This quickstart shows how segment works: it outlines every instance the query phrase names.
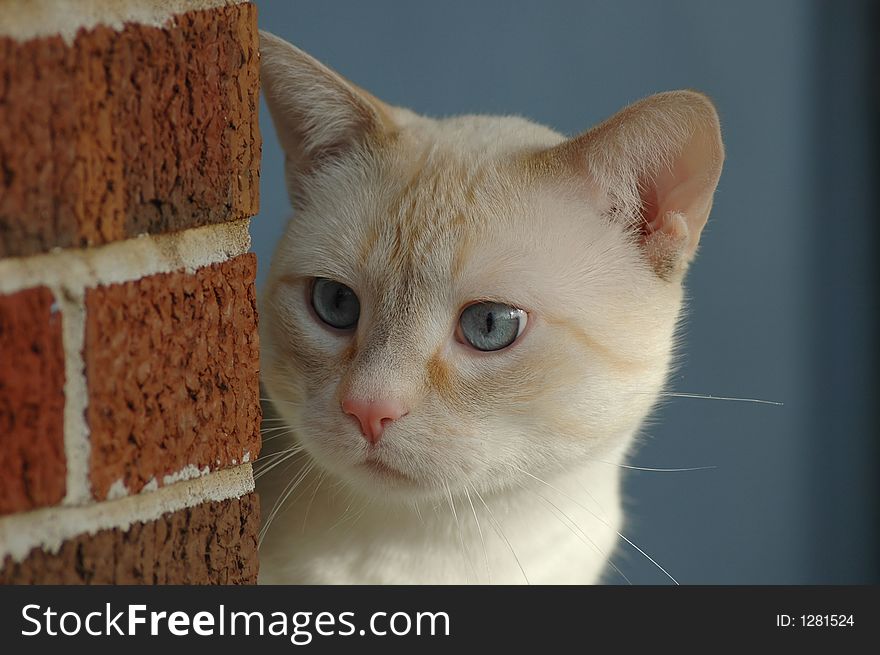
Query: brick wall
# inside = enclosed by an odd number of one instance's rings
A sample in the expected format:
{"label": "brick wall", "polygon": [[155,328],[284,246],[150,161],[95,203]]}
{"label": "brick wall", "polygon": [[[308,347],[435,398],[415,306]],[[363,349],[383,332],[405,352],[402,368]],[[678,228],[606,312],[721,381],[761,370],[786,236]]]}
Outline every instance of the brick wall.
{"label": "brick wall", "polygon": [[251,465],[259,450],[258,336],[254,290],[255,260],[249,249],[248,219],[257,212],[260,148],[258,125],[258,43],[254,5],[228,0],[81,0],[5,0],[0,15],[0,583],[255,583],[259,514]]}

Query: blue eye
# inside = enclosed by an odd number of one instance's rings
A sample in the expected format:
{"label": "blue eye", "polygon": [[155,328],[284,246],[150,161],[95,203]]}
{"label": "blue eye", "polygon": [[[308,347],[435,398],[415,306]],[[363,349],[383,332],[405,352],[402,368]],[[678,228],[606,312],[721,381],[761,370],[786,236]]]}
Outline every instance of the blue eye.
{"label": "blue eye", "polygon": [[525,311],[506,304],[491,302],[483,302],[470,305],[464,309],[459,320],[459,330],[461,335],[471,346],[481,351],[494,351],[502,349],[512,344],[522,333],[526,325],[528,316]]}
{"label": "blue eye", "polygon": [[356,326],[359,318],[360,310],[359,300],[354,292],[344,284],[325,278],[316,278],[313,283],[311,297],[312,306],[320,319],[328,325],[338,329],[350,329]]}

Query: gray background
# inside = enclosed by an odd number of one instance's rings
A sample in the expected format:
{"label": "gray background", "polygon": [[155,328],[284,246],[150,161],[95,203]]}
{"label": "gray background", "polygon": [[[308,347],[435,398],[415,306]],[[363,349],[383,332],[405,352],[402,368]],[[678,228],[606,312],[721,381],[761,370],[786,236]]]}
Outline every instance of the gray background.
{"label": "gray background", "polygon": [[[721,115],[728,156],[712,215],[688,281],[691,299],[681,363],[671,386],[678,391],[777,400],[785,406],[677,398],[661,408],[632,464],[649,467],[718,467],[693,472],[633,472],[626,479],[631,522],[625,532],[682,583],[846,583],[878,581],[878,452],[872,398],[876,391],[877,350],[869,337],[876,329],[878,275],[871,256],[877,244],[875,221],[869,214],[874,136],[868,90],[878,85],[868,77],[868,2],[545,1],[341,2],[258,0],[260,26],[293,42],[384,100],[435,116],[474,112],[519,114],[574,135],[630,102],[658,90],[696,88],[714,97]],[[264,142],[261,212],[251,225],[262,276],[289,211],[282,178],[282,158],[265,105],[260,116]],[[669,581],[633,549],[621,548],[614,559],[633,582],[651,584]]]}

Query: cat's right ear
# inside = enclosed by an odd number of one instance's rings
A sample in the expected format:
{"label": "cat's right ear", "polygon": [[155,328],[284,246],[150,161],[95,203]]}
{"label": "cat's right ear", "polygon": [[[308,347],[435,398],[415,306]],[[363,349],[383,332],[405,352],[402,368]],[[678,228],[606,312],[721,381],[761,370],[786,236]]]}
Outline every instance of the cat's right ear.
{"label": "cat's right ear", "polygon": [[265,31],[260,31],[261,62],[260,67],[262,89],[286,158],[287,179],[290,196],[295,205],[301,196],[304,179],[325,162],[338,157],[355,146],[371,139],[379,139],[394,131],[390,107],[348,81],[304,52],[282,39]]}
{"label": "cat's right ear", "polygon": [[718,115],[713,103],[705,95],[692,91],[674,91],[653,95],[631,105],[587,132],[538,155],[538,161],[562,166],[582,180],[588,180],[599,204],[611,218],[625,223],[631,230],[658,276],[670,279],[682,274],[696,252],[701,233],[710,213],[724,158],[724,152]]}

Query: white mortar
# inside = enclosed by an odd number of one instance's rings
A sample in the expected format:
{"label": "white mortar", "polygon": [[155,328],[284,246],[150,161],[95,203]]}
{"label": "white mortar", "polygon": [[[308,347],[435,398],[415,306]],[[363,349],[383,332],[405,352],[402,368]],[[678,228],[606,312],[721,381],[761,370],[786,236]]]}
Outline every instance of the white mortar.
{"label": "white mortar", "polygon": [[93,535],[102,530],[111,529],[127,530],[133,523],[154,521],[165,514],[210,501],[221,501],[246,495],[254,490],[252,464],[245,464],[235,468],[223,470],[201,477],[176,483],[147,494],[142,494],[80,507],[52,507],[0,517],[0,564],[7,555],[17,562],[24,560],[33,548],[39,548],[49,553],[57,553],[65,541],[83,534]]}
{"label": "white mortar", "polygon": [[89,29],[101,24],[116,30],[122,30],[126,22],[161,27],[174,15],[188,11],[209,9],[241,3],[245,0],[0,0],[0,34],[22,41],[38,37],[59,35],[68,45],[72,43],[79,29]]}

